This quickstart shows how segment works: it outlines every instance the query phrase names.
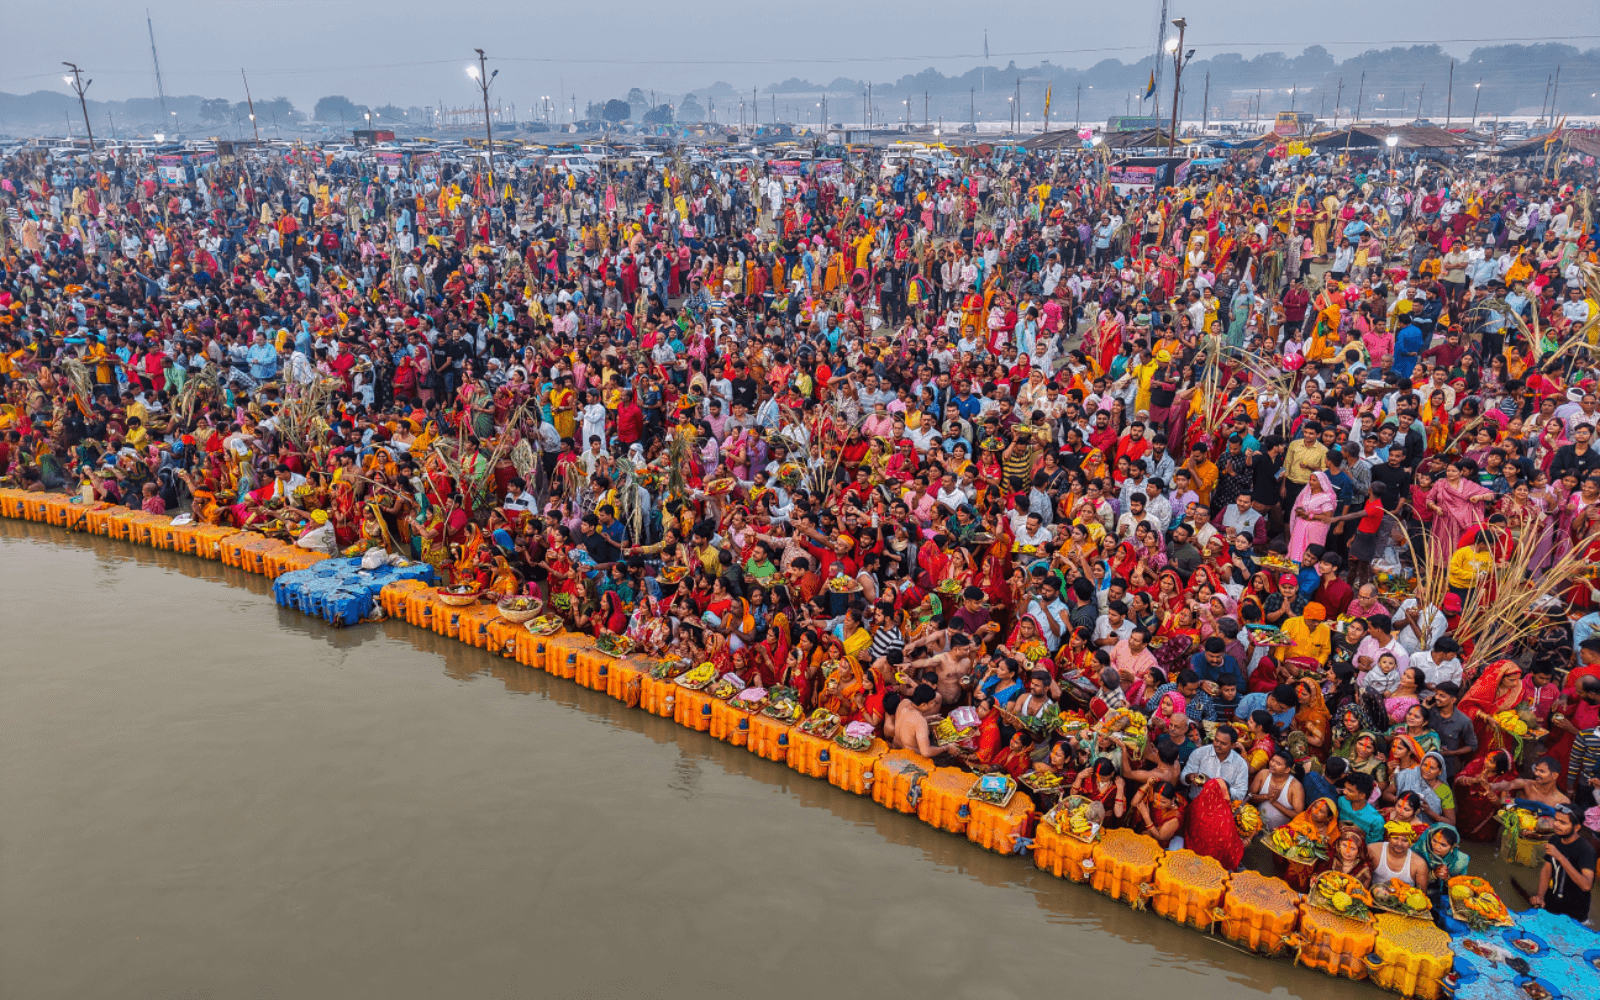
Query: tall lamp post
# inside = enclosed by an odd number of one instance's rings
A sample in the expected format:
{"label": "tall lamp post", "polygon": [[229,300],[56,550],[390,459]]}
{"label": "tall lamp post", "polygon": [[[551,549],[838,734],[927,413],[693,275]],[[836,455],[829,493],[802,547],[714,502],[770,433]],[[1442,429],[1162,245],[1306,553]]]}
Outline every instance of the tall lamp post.
{"label": "tall lamp post", "polygon": [[1395,170],[1395,161],[1396,151],[1400,138],[1398,134],[1391,133],[1386,137],[1385,142],[1389,149],[1391,163],[1390,170],[1392,176]]}
{"label": "tall lamp post", "polygon": [[498,69],[489,74],[486,67],[486,57],[483,49],[474,49],[479,58],[479,66],[467,66],[467,73],[481,87],[485,116],[487,152],[487,166],[491,192],[491,197],[495,186],[494,181],[492,125],[490,118],[489,91],[491,82],[498,74]]}
{"label": "tall lamp post", "polygon": [[71,76],[64,76],[64,81],[71,86],[79,97],[89,142],[90,152],[94,152],[95,147],[92,130],[87,112],[85,92],[92,83],[92,79],[86,82],[82,81],[80,70],[74,63],[64,61],[63,64],[71,70]]}
{"label": "tall lamp post", "polygon": [[1186,18],[1180,17],[1170,22],[1179,29],[1178,38],[1168,41],[1168,49],[1173,53],[1174,65],[1174,83],[1171,128],[1169,132],[1169,157],[1174,154],[1176,137],[1176,132],[1179,126],[1178,110],[1181,82],[1181,73],[1194,54],[1194,50],[1184,50],[1183,44],[1186,27]]}

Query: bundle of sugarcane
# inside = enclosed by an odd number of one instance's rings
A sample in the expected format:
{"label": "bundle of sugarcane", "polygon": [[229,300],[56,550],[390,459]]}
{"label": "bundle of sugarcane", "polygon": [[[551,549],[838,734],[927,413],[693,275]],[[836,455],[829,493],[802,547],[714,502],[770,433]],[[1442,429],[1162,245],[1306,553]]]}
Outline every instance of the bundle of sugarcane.
{"label": "bundle of sugarcane", "polygon": [[[1504,547],[1498,530],[1484,526],[1479,529],[1496,532],[1492,547],[1505,549],[1503,557],[1498,552],[1492,570],[1467,592],[1460,615],[1449,633],[1466,647],[1471,644],[1471,667],[1514,656],[1519,646],[1544,629],[1548,621],[1541,609],[1566,607],[1564,592],[1592,570],[1586,543],[1577,543],[1543,569],[1535,561],[1536,545],[1526,538]],[[1438,614],[1447,593],[1449,551],[1429,532],[1422,532],[1419,545],[1408,536],[1407,542],[1418,581],[1413,596],[1425,613]],[[1542,532],[1543,524],[1534,524],[1529,531]],[[1425,633],[1431,622],[1418,620]]]}

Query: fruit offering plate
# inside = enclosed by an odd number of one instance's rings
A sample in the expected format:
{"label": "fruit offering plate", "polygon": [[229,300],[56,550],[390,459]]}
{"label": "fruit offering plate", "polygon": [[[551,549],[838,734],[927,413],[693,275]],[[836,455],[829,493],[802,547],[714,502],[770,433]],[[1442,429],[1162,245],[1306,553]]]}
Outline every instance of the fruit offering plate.
{"label": "fruit offering plate", "polygon": [[1364,921],[1370,919],[1374,898],[1358,880],[1342,873],[1327,871],[1316,877],[1305,897],[1310,904],[1348,918]]}
{"label": "fruit offering plate", "polygon": [[1373,908],[1416,919],[1432,921],[1432,909],[1431,902],[1425,892],[1398,880],[1392,879],[1386,883],[1376,884],[1372,887],[1371,893]]}
{"label": "fruit offering plate", "polygon": [[1480,877],[1467,875],[1449,878],[1447,892],[1449,897],[1452,916],[1478,930],[1493,926],[1498,927],[1511,927],[1515,924],[1503,902],[1490,884]]}

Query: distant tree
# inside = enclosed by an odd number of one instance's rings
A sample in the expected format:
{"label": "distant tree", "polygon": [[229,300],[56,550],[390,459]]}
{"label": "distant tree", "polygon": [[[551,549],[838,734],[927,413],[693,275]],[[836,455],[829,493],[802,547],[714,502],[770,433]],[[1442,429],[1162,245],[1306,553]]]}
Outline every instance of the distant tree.
{"label": "distant tree", "polygon": [[282,96],[256,102],[256,113],[258,117],[258,122],[269,122],[273,121],[284,122],[299,120],[303,118],[303,114],[295,109],[292,103],[288,98]]}
{"label": "distant tree", "polygon": [[233,106],[231,102],[225,99],[218,98],[205,100],[200,104],[199,115],[203,121],[227,122],[233,118]]}
{"label": "distant tree", "polygon": [[630,105],[642,105],[647,104],[647,100],[641,88],[633,87],[628,92],[626,99]]}
{"label": "distant tree", "polygon": [[391,103],[373,109],[374,113],[380,116],[386,122],[391,122],[397,124],[406,117],[406,109],[401,108]]}
{"label": "distant tree", "polygon": [[661,104],[645,113],[642,120],[645,124],[662,125],[672,124],[674,117],[674,112],[671,104]]}
{"label": "distant tree", "polygon": [[316,120],[338,122],[342,118],[347,124],[360,119],[366,110],[366,106],[359,106],[343,96],[334,95],[323,97],[316,102],[313,113]]}
{"label": "distant tree", "polygon": [[688,94],[677,109],[676,115],[677,121],[692,123],[704,121],[706,114],[705,110],[693,94]]}
{"label": "distant tree", "polygon": [[629,103],[625,101],[612,99],[608,101],[603,110],[603,117],[607,122],[617,123],[625,121],[631,117],[632,112]]}

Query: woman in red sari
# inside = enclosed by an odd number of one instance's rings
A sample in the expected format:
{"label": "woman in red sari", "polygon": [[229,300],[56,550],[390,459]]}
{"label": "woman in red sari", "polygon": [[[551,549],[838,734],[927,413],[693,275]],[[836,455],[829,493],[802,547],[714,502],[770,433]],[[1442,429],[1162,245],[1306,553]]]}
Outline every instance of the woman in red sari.
{"label": "woman in red sari", "polygon": [[1493,716],[1501,712],[1515,709],[1522,701],[1522,669],[1512,660],[1500,660],[1490,665],[1464,694],[1458,708],[1472,723],[1478,739],[1478,750],[1468,765],[1498,750],[1506,750],[1515,755],[1515,742],[1493,722]]}
{"label": "woman in red sari", "polygon": [[1466,765],[1455,780],[1456,824],[1463,837],[1474,842],[1487,843],[1498,842],[1502,829],[1496,818],[1503,805],[1505,794],[1493,791],[1490,786],[1494,783],[1509,780],[1517,776],[1510,752],[1498,749],[1485,756],[1476,758]]}
{"label": "woman in red sari", "polygon": [[1152,596],[1153,609],[1165,622],[1186,606],[1187,599],[1183,591],[1182,579],[1177,570],[1169,568],[1159,573],[1156,591]]}
{"label": "woman in red sari", "polygon": [[1189,805],[1183,833],[1183,848],[1215,860],[1230,872],[1238,868],[1242,860],[1245,846],[1238,832],[1226,783],[1219,779],[1211,779]]}

